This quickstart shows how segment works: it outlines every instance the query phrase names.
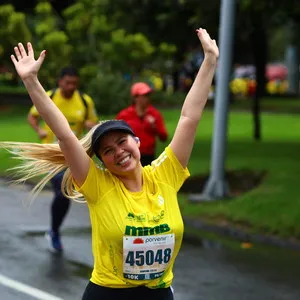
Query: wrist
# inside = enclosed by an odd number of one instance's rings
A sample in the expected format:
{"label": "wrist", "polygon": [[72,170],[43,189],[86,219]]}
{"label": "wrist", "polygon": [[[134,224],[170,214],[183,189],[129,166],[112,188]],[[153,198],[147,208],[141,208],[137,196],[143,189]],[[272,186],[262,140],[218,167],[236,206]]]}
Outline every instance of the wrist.
{"label": "wrist", "polygon": [[216,56],[217,55],[215,55],[212,53],[206,53],[204,59],[204,61],[210,64],[211,65],[217,65],[217,60],[218,60]]}
{"label": "wrist", "polygon": [[22,78],[23,83],[26,85],[28,85],[38,83],[38,81],[37,74],[33,74],[29,75],[25,77]]}

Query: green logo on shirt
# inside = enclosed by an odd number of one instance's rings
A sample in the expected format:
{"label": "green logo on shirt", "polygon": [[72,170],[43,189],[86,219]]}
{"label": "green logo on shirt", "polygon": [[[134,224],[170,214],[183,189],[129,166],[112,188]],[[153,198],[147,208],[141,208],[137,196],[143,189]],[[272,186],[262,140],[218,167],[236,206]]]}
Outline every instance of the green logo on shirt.
{"label": "green logo on shirt", "polygon": [[164,218],[165,214],[164,210],[161,210],[161,211],[158,215],[152,216],[147,213],[137,215],[131,212],[129,212],[126,218],[132,221],[141,222],[147,222],[145,221],[157,223],[158,222]]}
{"label": "green logo on shirt", "polygon": [[142,227],[128,226],[128,224],[125,228],[125,235],[134,236],[145,236],[157,234],[161,234],[167,232],[171,230],[168,224],[163,224],[153,227]]}

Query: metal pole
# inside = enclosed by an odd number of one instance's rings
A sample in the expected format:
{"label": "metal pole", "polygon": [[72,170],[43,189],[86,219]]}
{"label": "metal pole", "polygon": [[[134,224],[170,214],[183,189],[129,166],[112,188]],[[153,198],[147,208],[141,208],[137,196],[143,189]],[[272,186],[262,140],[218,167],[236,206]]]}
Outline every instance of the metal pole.
{"label": "metal pole", "polygon": [[299,93],[299,70],[298,39],[299,25],[296,24],[295,21],[289,21],[286,28],[286,37],[288,42],[287,45],[285,52],[285,61],[288,71],[287,82],[288,80],[288,93],[296,95],[300,94]]}
{"label": "metal pole", "polygon": [[220,15],[219,40],[220,56],[217,73],[216,82],[215,112],[214,123],[214,129],[211,158],[211,165],[210,176],[205,186],[202,194],[195,194],[189,195],[189,200],[194,201],[212,200],[226,197],[229,193],[224,171],[226,147],[228,110],[229,90],[229,86],[232,58],[232,49],[234,33],[235,15],[235,0],[222,0]]}
{"label": "metal pole", "polygon": [[288,45],[286,49],[285,58],[286,61],[286,65],[288,69],[288,74],[287,78],[288,82],[288,92],[291,94],[298,95],[299,93],[299,76],[298,55],[298,50],[297,46],[293,45]]}

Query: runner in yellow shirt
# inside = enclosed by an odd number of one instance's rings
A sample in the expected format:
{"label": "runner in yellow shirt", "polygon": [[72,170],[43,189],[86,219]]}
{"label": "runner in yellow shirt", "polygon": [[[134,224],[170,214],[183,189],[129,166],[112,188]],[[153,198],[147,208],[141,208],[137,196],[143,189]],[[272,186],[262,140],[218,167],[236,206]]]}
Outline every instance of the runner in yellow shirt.
{"label": "runner in yellow shirt", "polygon": [[[75,200],[84,196],[89,209],[92,228],[92,247],[94,259],[94,270],[83,296],[82,300],[111,299],[117,300],[136,299],[174,300],[171,284],[173,277],[173,265],[181,245],[183,233],[183,224],[177,200],[177,192],[189,174],[187,166],[193,147],[197,128],[207,99],[217,63],[219,52],[215,40],[212,40],[206,30],[199,28],[197,33],[203,48],[205,57],[193,84],[184,102],[179,120],[172,140],[159,157],[148,166],[142,167],[140,160],[140,141],[134,134],[132,129],[125,121],[117,120],[104,121],[97,125],[81,140],[74,135],[66,119],[46,93],[36,77],[45,56],[44,50],[35,61],[31,44],[27,44],[27,52],[21,43],[15,49],[15,55],[12,60],[19,75],[23,81],[33,102],[59,141],[59,145],[1,142],[0,146],[8,148],[14,156],[25,158],[20,168],[29,177],[50,172],[36,187],[38,191],[54,174],[67,167],[63,183],[65,193]],[[93,159],[94,155],[98,156],[99,164]]]}
{"label": "runner in yellow shirt", "polygon": [[[78,89],[79,83],[79,75],[76,69],[72,67],[66,67],[61,70],[58,82],[58,87],[48,92],[47,93],[54,103],[63,114],[67,120],[73,132],[78,138],[82,137],[85,130],[89,130],[97,123],[98,119],[93,100],[86,94],[81,93]],[[63,250],[60,235],[60,228],[66,216],[70,206],[70,200],[62,194],[61,187],[64,171],[62,171],[54,176],[51,180],[52,187],[54,195],[51,207],[51,225],[50,230],[46,232],[46,237],[49,241],[50,249],[59,252]],[[44,122],[35,106],[32,106],[28,114],[28,121],[31,126],[37,133],[42,143],[52,143],[57,142],[56,137],[48,125]]]}

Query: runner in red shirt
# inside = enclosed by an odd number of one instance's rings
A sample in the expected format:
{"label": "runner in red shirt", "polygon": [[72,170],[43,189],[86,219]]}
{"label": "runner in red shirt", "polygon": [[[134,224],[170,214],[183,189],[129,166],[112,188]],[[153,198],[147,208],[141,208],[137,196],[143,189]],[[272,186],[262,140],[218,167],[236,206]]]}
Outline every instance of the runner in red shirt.
{"label": "runner in red shirt", "polygon": [[137,82],[131,88],[131,95],[133,99],[132,105],[119,112],[115,119],[117,119],[126,121],[131,127],[138,138],[139,136],[140,142],[141,162],[143,166],[150,164],[155,159],[156,143],[156,136],[162,141],[166,141],[168,136],[163,117],[159,111],[150,104],[150,95],[153,91],[149,85],[143,82]]}

